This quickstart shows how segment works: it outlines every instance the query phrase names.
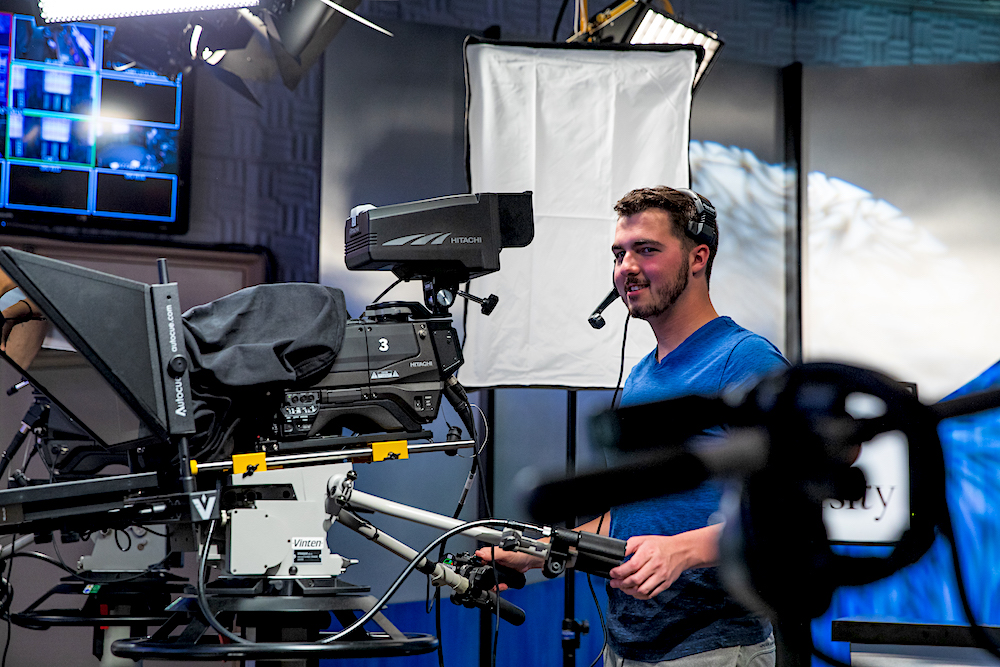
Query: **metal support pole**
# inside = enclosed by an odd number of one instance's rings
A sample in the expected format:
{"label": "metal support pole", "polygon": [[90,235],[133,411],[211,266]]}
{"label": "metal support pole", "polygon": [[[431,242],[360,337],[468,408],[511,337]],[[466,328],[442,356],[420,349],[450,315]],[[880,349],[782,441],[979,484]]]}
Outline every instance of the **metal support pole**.
{"label": "metal support pole", "polygon": [[792,192],[786,201],[785,250],[785,322],[785,355],[793,364],[803,360],[803,255],[805,244],[804,233],[808,212],[808,177],[804,141],[803,88],[803,67],[801,63],[794,63],[781,70],[781,105],[783,116],[785,177],[792,180]]}
{"label": "metal support pole", "polygon": [[[480,459],[483,467],[479,472],[482,478],[486,490],[484,499],[480,497],[479,508],[479,518],[489,518],[486,506],[493,507],[494,503],[494,450],[493,446],[486,446],[483,451]],[[484,609],[480,611],[479,636],[479,661],[480,667],[490,667],[492,663],[492,650],[493,632],[495,625],[495,619],[489,611]],[[497,442],[497,435],[495,415],[496,390],[488,388],[485,392],[485,415],[486,427],[491,435],[492,442]]]}
{"label": "metal support pole", "polygon": [[[581,625],[575,615],[575,574],[574,570],[568,570],[564,575],[564,616],[561,629],[561,641],[563,652],[563,667],[576,667],[576,651],[580,645]],[[574,475],[576,471],[577,437],[576,425],[577,419],[577,390],[568,390],[567,395],[566,449],[566,476]],[[568,517],[566,521],[566,528],[575,528],[576,517]]]}
{"label": "metal support pole", "polygon": [[[797,61],[781,70],[781,107],[783,116],[785,175],[792,180],[792,191],[786,200],[785,248],[786,320],[785,352],[789,362],[798,363],[803,362],[803,296],[805,280],[803,254],[807,245],[805,234],[808,211],[808,169],[804,138],[803,83],[803,65]],[[813,663],[809,647],[810,625],[808,620],[783,618],[775,624],[776,660],[779,667],[808,667]]]}

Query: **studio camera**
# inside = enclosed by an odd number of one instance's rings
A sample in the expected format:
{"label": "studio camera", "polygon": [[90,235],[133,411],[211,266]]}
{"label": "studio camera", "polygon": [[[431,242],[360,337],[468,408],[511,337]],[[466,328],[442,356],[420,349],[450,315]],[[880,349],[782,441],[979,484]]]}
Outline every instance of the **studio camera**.
{"label": "studio camera", "polygon": [[468,405],[460,385],[449,379],[463,363],[462,350],[449,313],[457,295],[496,304],[496,296],[481,300],[458,289],[460,283],[500,270],[499,254],[504,247],[524,247],[534,238],[531,193],[509,194],[485,193],[445,197],[382,207],[357,207],[345,224],[345,262],[350,271],[389,270],[402,280],[422,280],[425,302],[383,302],[370,305],[360,318],[347,321],[342,347],[328,374],[306,391],[286,391],[267,435],[260,439],[262,448],[277,451],[330,444],[327,438],[345,429],[361,434],[385,433],[389,437],[430,437],[422,427],[436,419],[443,393],[465,421]]}
{"label": "studio camera", "polygon": [[[341,576],[355,560],[339,555],[327,532],[345,516],[335,480],[355,480],[354,462],[402,459],[422,452],[454,452],[477,445],[468,397],[453,375],[464,361],[449,309],[457,296],[476,299],[458,288],[464,281],[499,270],[501,249],[527,245],[533,237],[531,194],[483,193],[354,211],[347,225],[347,266],[353,270],[390,270],[401,280],[421,280],[425,301],[372,303],[359,318],[350,319],[341,290],[314,284],[258,285],[181,313],[179,291],[161,259],[159,284],[149,285],[9,248],[0,248],[0,266],[40,314],[37,327],[15,322],[2,358],[34,388],[35,400],[3,460],[13,462],[22,443],[42,449],[43,476],[14,469],[8,489],[0,491],[0,533],[25,535],[38,541],[112,535],[131,555],[128,567],[88,558],[80,575],[104,582],[106,595],[125,595],[136,610],[151,592],[176,594],[161,574],[179,551],[198,554],[198,585],[149,622],[165,621],[164,628],[188,627],[181,641],[162,629],[149,638],[111,642],[114,654],[135,659],[172,656],[201,660],[232,658],[283,659],[305,655],[400,655],[434,650],[436,637],[403,635],[378,613],[380,606],[362,585],[346,584]],[[471,438],[450,433],[447,442],[435,442],[426,426],[437,417],[442,395],[455,407]],[[436,573],[434,582],[466,595],[471,583],[465,574],[426,559],[421,567]],[[306,628],[305,642],[268,642],[261,633],[275,629]],[[156,554],[139,554],[125,534],[160,538]],[[37,605],[13,617],[30,628],[52,615]],[[332,609],[345,630],[319,641]],[[60,613],[55,624],[84,625],[85,611]],[[210,627],[229,641],[215,647],[200,640]],[[233,633],[237,626],[258,632],[255,642]],[[384,631],[372,634],[359,629],[373,619]],[[220,570],[216,581],[207,581],[210,567]],[[118,622],[102,617],[94,629]],[[6,546],[10,554],[28,543]]]}

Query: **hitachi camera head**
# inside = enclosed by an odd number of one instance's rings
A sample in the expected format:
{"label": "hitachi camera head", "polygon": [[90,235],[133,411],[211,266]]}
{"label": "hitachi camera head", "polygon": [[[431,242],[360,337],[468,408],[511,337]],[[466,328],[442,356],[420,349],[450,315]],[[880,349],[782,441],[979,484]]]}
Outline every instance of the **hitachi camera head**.
{"label": "hitachi camera head", "polygon": [[357,207],[347,221],[345,233],[345,261],[349,270],[390,270],[402,280],[424,280],[428,308],[441,315],[451,304],[435,297],[443,288],[453,299],[459,283],[500,270],[499,253],[504,247],[524,247],[532,241],[534,232],[531,193],[486,193],[450,196],[382,207]]}

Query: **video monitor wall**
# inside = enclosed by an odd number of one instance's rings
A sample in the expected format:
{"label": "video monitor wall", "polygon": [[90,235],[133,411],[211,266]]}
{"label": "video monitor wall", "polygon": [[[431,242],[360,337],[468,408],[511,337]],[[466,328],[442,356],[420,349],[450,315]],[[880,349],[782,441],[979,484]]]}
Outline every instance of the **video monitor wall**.
{"label": "video monitor wall", "polygon": [[30,16],[0,12],[0,94],[3,101],[0,116],[0,226],[67,226],[132,229],[176,233],[186,231],[187,139],[182,121],[182,74],[170,77],[139,68],[112,55],[113,27],[94,24],[45,24]]}

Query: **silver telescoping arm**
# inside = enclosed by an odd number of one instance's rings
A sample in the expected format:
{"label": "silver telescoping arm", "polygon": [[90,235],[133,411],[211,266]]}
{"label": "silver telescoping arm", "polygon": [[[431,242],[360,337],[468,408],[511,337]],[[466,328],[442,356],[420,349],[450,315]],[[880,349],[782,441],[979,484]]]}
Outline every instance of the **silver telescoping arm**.
{"label": "silver telescoping arm", "polygon": [[[459,527],[467,522],[389,500],[359,491],[355,489],[349,497],[350,506],[358,509],[372,511],[443,530],[448,530]],[[543,558],[547,550],[547,544],[531,538],[525,537],[518,531],[507,529],[503,531],[482,527],[474,527],[462,532],[462,535],[490,544],[501,546],[517,540],[515,550],[527,552]],[[550,528],[539,527],[540,536],[544,537],[549,534]]]}
{"label": "silver telescoping arm", "polygon": [[[551,527],[532,526],[528,528],[538,532],[538,538],[525,536],[522,530],[507,527],[503,531],[482,527],[472,527],[459,533],[506,550],[527,553],[543,560],[542,570],[544,575],[551,578],[561,574],[569,567],[608,578],[610,569],[624,561],[626,545],[624,541],[595,534]],[[353,484],[358,475],[352,471],[331,478],[328,487],[327,511],[334,517],[343,509],[357,509],[377,512],[447,531],[457,529],[464,525],[463,521],[378,497],[355,489]],[[363,523],[369,523],[357,517]]]}
{"label": "silver telescoping arm", "polygon": [[[328,509],[339,523],[406,560],[413,561],[417,570],[429,576],[431,584],[438,587],[447,586],[454,590],[453,602],[470,606],[477,606],[491,610],[501,618],[515,625],[521,625],[525,619],[524,611],[500,597],[493,591],[484,589],[481,577],[487,566],[476,568],[454,563],[433,562],[411,547],[382,531],[347,507],[347,500],[344,494],[338,494],[330,498]],[[351,489],[349,495],[352,508],[376,511],[444,530],[460,527],[465,522],[397,503]],[[472,527],[463,533],[490,543],[498,544],[504,540],[507,533],[481,527]],[[543,550],[547,545],[531,540]],[[494,579],[489,579],[488,589],[495,585]],[[521,580],[517,587],[523,586],[523,577],[517,575]]]}

